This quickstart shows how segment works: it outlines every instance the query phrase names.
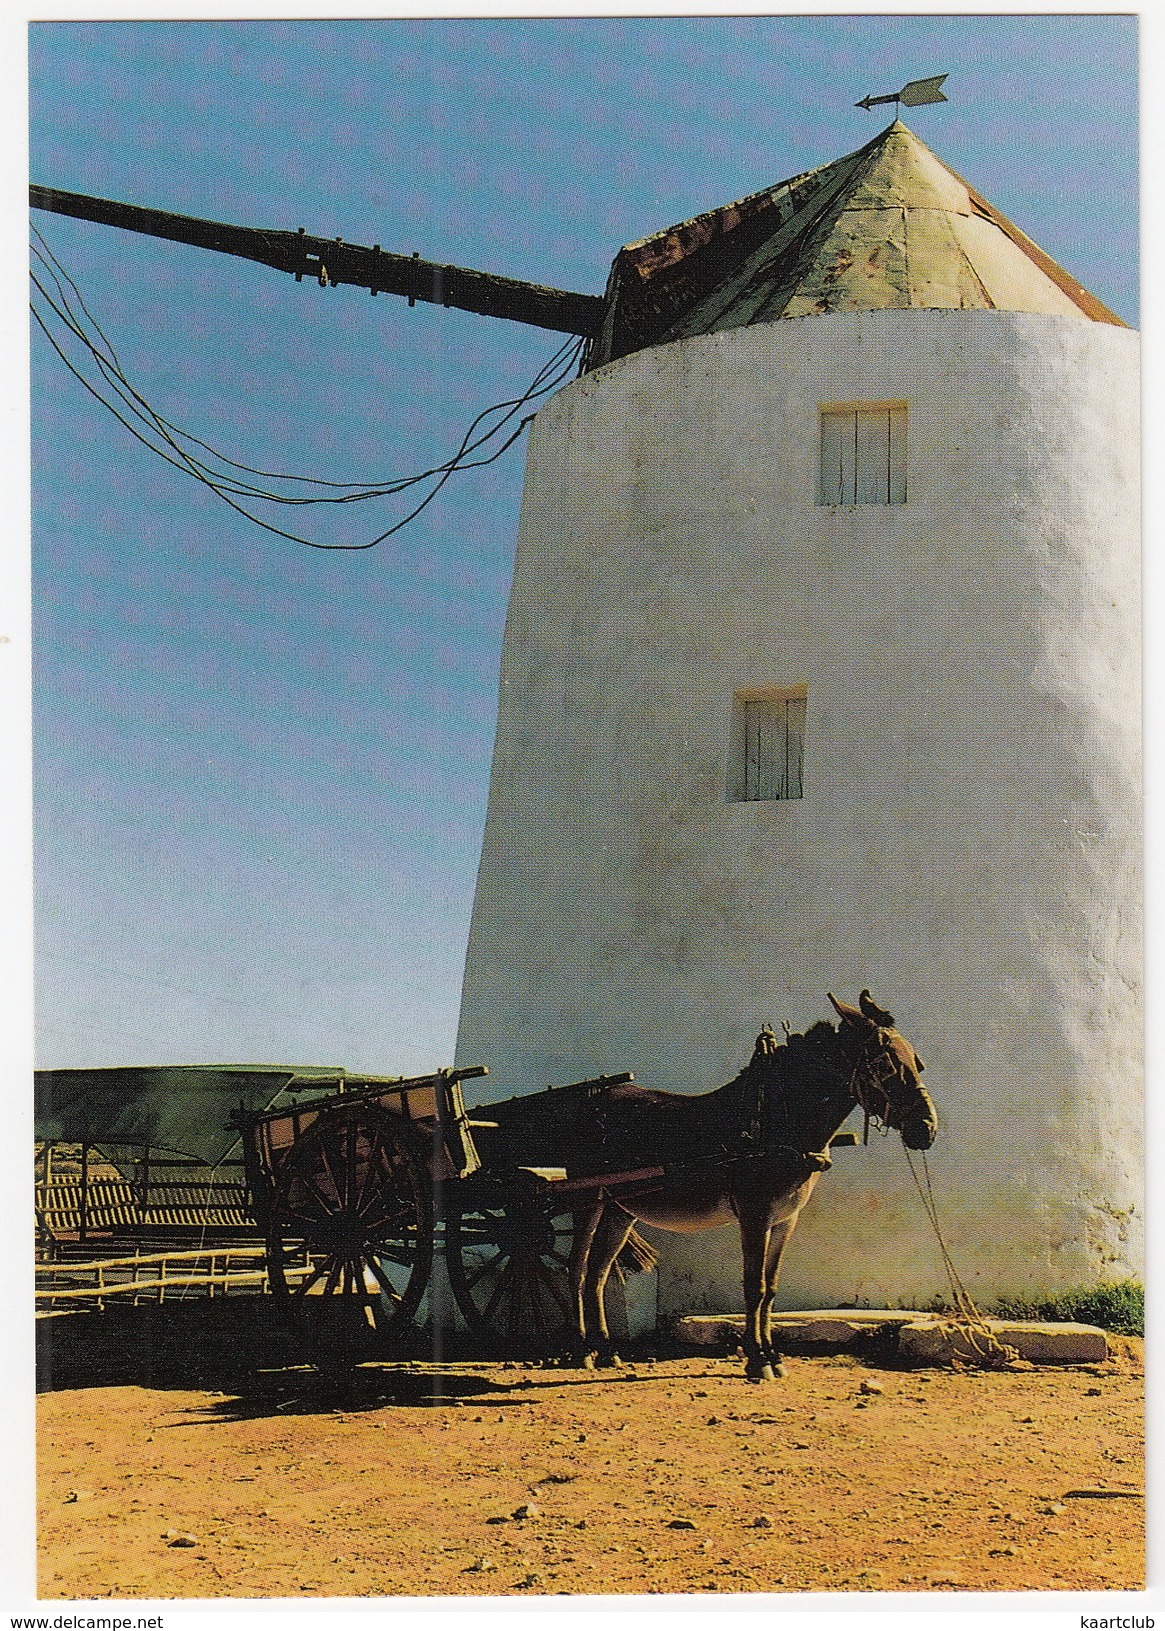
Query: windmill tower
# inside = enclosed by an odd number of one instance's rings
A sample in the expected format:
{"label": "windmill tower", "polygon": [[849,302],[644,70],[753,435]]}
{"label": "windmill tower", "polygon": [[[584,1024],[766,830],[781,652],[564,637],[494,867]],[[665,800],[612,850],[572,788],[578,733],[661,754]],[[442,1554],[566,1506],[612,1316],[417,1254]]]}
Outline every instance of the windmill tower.
{"label": "windmill tower", "polygon": [[[535,417],[506,640],[490,801],[466,967],[458,1054],[489,1064],[501,1095],[629,1066],[645,1083],[704,1091],[737,1072],[763,1019],[803,1027],[827,1013],[825,994],[871,987],[919,1045],[944,1124],[932,1160],[948,1242],[970,1291],[981,1297],[1092,1281],[1139,1269],[1140,1129],[1137,337],[897,121],[854,154],[624,248],[602,298],[293,231],[240,227],[33,185],[32,206],[257,261],[287,274],[466,309],[585,338],[588,368]],[[781,1286],[789,1303],[925,1299],[946,1289],[896,1142],[840,1157],[800,1228]],[[660,1311],[736,1303],[739,1263],[726,1236],[662,1242]],[[859,104],[941,100],[941,76]]]}
{"label": "windmill tower", "polygon": [[[975,1296],[1064,1287],[1137,1271],[1140,1192],[1138,509],[1137,337],[896,121],[856,153],[622,249],[614,265],[588,370],[536,416],[502,664],[497,742],[464,985],[458,1056],[488,1062],[500,1093],[631,1067],[645,1084],[703,1092],[736,1074],[762,1021],[804,1027],[828,1013],[826,994],[870,986],[919,1047],[943,1124],[931,1163],[949,1247]],[[803,1305],[928,1298],[946,1287],[896,1139],[840,1155],[803,1222],[784,1274],[783,1301]],[[738,1303],[738,1247],[724,1234],[661,1240],[660,1312]]]}

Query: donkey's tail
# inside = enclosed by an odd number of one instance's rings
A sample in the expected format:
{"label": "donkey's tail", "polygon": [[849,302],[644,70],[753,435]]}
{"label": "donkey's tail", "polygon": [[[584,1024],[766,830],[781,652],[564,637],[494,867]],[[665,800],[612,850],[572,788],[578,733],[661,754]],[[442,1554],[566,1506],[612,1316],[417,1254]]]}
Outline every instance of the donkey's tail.
{"label": "donkey's tail", "polygon": [[658,1252],[634,1227],[616,1259],[616,1265],[621,1272],[627,1273],[651,1272],[658,1262]]}

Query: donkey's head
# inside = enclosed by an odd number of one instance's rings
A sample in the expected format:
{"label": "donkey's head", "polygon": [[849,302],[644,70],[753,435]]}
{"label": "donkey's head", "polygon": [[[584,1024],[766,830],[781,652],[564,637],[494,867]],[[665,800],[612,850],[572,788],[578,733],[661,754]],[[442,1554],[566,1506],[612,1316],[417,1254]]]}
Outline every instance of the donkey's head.
{"label": "donkey's head", "polygon": [[932,1146],[939,1126],[935,1106],[921,1083],[923,1064],[909,1041],[895,1028],[893,1017],[874,1003],[867,989],[862,992],[856,1009],[830,995],[830,1000],[842,1021],[841,1031],[856,1049],[851,1088],[858,1103],[870,1116],[899,1131],[907,1148],[924,1150]]}

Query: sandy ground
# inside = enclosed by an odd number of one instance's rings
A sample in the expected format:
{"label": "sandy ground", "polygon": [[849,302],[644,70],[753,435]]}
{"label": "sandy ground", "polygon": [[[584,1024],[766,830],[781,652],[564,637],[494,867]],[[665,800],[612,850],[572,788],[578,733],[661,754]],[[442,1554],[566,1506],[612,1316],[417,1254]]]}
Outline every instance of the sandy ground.
{"label": "sandy ground", "polygon": [[794,1356],[780,1384],[747,1384],[739,1360],[641,1350],[623,1370],[597,1373],[464,1358],[365,1363],[342,1384],[305,1365],[302,1346],[271,1328],[266,1306],[224,1304],[46,1321],[39,1414],[39,1594],[45,1598],[369,1597],[528,1593],[684,1593],[1138,1589],[1144,1582],[1143,1346],[1117,1337],[1106,1364],[987,1372],[901,1369],[871,1356]]}

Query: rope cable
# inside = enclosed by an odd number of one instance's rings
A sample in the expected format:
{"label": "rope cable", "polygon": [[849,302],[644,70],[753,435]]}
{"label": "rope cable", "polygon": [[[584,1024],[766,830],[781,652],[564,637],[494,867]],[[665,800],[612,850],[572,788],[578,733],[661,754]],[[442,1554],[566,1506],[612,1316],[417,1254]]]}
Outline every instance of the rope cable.
{"label": "rope cable", "polygon": [[[465,455],[487,444],[522,405],[554,388],[565,375],[566,369],[560,368],[547,378],[564,350],[573,350],[572,346],[565,347],[541,370],[522,397],[508,400],[483,410],[472,423],[456,453],[441,465],[395,482],[344,494],[335,498],[315,498],[269,492],[250,484],[224,478],[180,446],[165,428],[170,422],[162,418],[95,349],[79,326],[53,301],[33,273],[33,281],[49,305],[91,352],[109,384],[134,415],[152,428],[177,453],[185,468],[197,467],[228,491],[244,497],[254,497],[277,503],[298,504],[325,502],[337,503],[393,494],[453,468],[471,468],[492,461],[492,457],[482,460],[470,460]],[[474,440],[473,432],[482,421],[496,413],[503,414],[497,423]],[[118,411],[94,390],[99,400],[120,418]],[[279,479],[312,481],[317,478],[289,477]],[[210,449],[221,462],[232,463],[214,450]],[[327,483],[330,485],[355,487],[360,484]],[[192,440],[190,433],[178,430],[177,434]],[[41,328],[48,328],[41,318]]]}
{"label": "rope cable", "polygon": [[[476,414],[451,457],[421,472],[380,482],[343,482],[260,469],[233,459],[161,415],[127,379],[112,343],[90,310],[78,286],[34,226],[38,243],[30,247],[55,287],[56,299],[34,271],[30,276],[43,302],[94,361],[106,390],[123,405],[124,413],[70,358],[33,300],[30,311],[55,352],[79,381],[135,438],[167,463],[201,483],[242,516],[274,535],[320,550],[350,552],[370,549],[394,535],[422,512],[456,471],[483,467],[498,460],[520,436],[535,415],[526,414],[500,444],[478,457],[505,429],[522,409],[557,388],[575,370],[584,341],[571,336],[539,370],[521,395],[492,405]],[[366,543],[328,543],[294,534],[262,518],[237,500],[287,505],[341,504],[397,496],[425,482],[433,483],[429,492],[400,520]],[[280,493],[223,471],[214,464],[270,481],[291,482],[332,489],[325,494]],[[70,290],[101,345],[97,344],[74,307]],[[184,443],[201,448],[215,463],[199,458]]]}
{"label": "rope cable", "polygon": [[986,1368],[1001,1368],[1020,1358],[1018,1350],[997,1336],[967,1290],[958,1273],[942,1232],[925,1150],[920,1153],[925,1180],[925,1191],[916,1170],[909,1147],[902,1145],[915,1186],[936,1236],[953,1299],[953,1314],[939,1322],[939,1330],[971,1351],[958,1354],[965,1362],[976,1363]]}
{"label": "rope cable", "polygon": [[[394,492],[447,468],[449,463],[462,460],[462,455],[489,440],[520,406],[554,388],[572,369],[580,344],[574,337],[567,340],[543,367],[520,398],[508,399],[485,410],[476,417],[452,460],[418,475],[371,487],[361,483],[344,483],[277,472],[266,472],[230,459],[207,443],[158,414],[132,387],[121,370],[113,346],[90,312],[77,285],[46,245],[46,252],[53,265],[49,269],[65,309],[56,306],[34,275],[33,281],[52,307],[75,335],[89,350],[122,400],[127,400],[118,383],[144,408],[151,424],[169,429],[182,438],[201,446],[220,462],[252,474],[265,475],[270,478],[347,489],[364,489],[371,495]],[[109,357],[103,357],[94,346],[77,318],[61,285],[62,276],[75,291],[78,301],[108,349]],[[510,410],[475,443],[471,441],[473,431],[485,418],[504,409]],[[240,484],[238,491],[268,498],[274,502],[305,502],[255,488],[250,484]],[[33,245],[33,252],[48,266],[46,256]],[[345,495],[344,501],[353,496],[364,497],[365,491]]]}
{"label": "rope cable", "polygon": [[[483,459],[470,459],[466,455],[487,444],[525,402],[552,389],[559,376],[516,399],[497,404],[479,414],[466,433],[456,453],[442,465],[396,482],[335,497],[316,497],[270,493],[249,484],[221,478],[212,468],[186,451],[163,427],[166,423],[131,386],[118,384],[121,375],[110,380],[101,358],[97,359],[115,393],[138,420],[150,426],[177,455],[175,461],[139,432],[80,374],[56,343],[34,305],[33,314],[68,367],[104,405],[146,445],[170,463],[205,482],[222,496],[227,494],[292,505],[351,502],[398,493],[422,481],[460,469],[476,468],[490,463],[514,441],[512,436],[502,448]],[[473,432],[482,419],[507,408],[496,425],[473,440]],[[51,307],[71,327],[67,319],[33,275],[33,280]],[[308,480],[314,478],[286,478]]]}

